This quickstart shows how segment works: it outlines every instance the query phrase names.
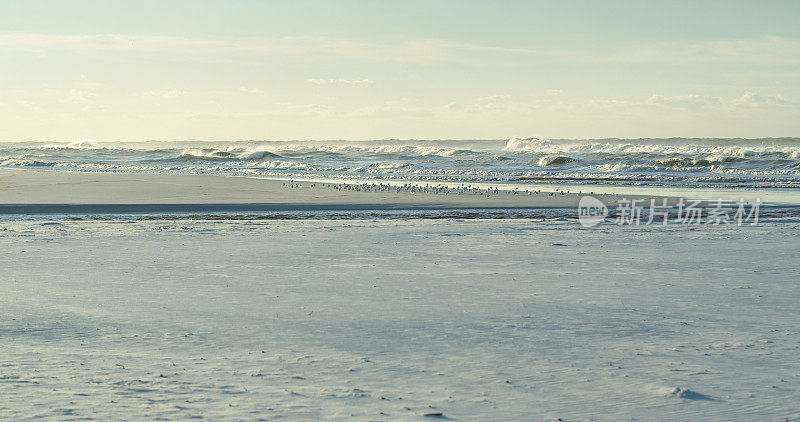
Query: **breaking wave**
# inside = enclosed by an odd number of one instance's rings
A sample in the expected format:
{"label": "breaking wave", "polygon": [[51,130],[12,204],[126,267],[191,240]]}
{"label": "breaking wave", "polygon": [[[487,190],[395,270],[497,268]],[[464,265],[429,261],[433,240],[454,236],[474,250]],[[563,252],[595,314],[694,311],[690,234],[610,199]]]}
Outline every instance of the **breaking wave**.
{"label": "breaking wave", "polygon": [[557,155],[555,156],[545,156],[541,157],[538,161],[538,165],[541,167],[546,167],[559,166],[565,164],[569,162],[574,161],[571,157]]}
{"label": "breaking wave", "polygon": [[219,148],[204,148],[200,149],[192,148],[183,151],[178,154],[177,158],[181,160],[194,160],[217,161],[255,161],[267,159],[282,158],[278,155],[265,150],[254,150],[239,148],[217,149]]}

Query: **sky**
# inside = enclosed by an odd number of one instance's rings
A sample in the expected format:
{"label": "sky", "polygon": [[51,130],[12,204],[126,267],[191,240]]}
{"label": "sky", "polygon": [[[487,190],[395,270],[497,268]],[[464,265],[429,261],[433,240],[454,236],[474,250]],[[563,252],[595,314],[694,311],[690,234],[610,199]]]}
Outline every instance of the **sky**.
{"label": "sky", "polygon": [[0,141],[58,141],[372,139],[493,139],[508,138],[771,137],[800,136],[800,1],[533,1],[363,1],[123,0],[21,1],[0,0]]}

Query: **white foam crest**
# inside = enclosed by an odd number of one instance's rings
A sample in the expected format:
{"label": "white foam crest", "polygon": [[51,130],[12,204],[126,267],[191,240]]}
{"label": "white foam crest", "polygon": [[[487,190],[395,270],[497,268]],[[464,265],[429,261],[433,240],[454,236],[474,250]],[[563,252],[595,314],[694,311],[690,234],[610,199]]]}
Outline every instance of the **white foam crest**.
{"label": "white foam crest", "polygon": [[378,168],[385,169],[396,169],[407,168],[411,166],[411,164],[410,163],[402,162],[392,162],[390,163],[384,163],[378,164]]}
{"label": "white foam crest", "polygon": [[624,140],[563,140],[555,141],[546,139],[530,138],[524,139],[512,138],[507,141],[503,151],[545,154],[598,153],[619,155],[642,154],[682,155],[716,155],[741,158],[757,157],[761,154],[774,153],[781,153],[795,157],[800,153],[795,146],[763,143],[759,145],[719,145],[695,143],[675,143],[671,144],[663,140],[641,141],[636,142]]}
{"label": "white foam crest", "polygon": [[536,138],[528,138],[524,139],[513,137],[508,140],[504,148],[505,151],[526,152],[542,152],[552,147],[552,142],[548,140],[544,140]]}
{"label": "white foam crest", "polygon": [[187,148],[180,151],[177,158],[184,160],[209,160],[213,161],[234,160],[251,161],[279,157],[265,148],[244,148],[240,146],[220,147],[215,147],[197,148]]}
{"label": "white foam crest", "polygon": [[0,161],[0,165],[4,166],[23,167],[45,167],[52,166],[56,163],[51,162],[47,162],[33,159],[9,158]]}
{"label": "white foam crest", "polygon": [[400,145],[396,144],[359,145],[351,144],[344,145],[334,144],[315,144],[311,145],[303,144],[297,144],[295,145],[283,145],[278,148],[271,149],[274,153],[279,154],[285,153],[289,154],[294,153],[300,153],[307,154],[317,152],[340,154],[385,155],[424,156],[436,156],[449,157],[472,153],[473,151],[463,148],[447,148],[432,146],[415,145],[405,144]]}
{"label": "white foam crest", "polygon": [[271,160],[273,161],[263,161],[258,163],[257,167],[267,169],[280,169],[284,170],[289,169],[305,169],[309,167],[309,166],[303,163],[291,161]]}
{"label": "white foam crest", "polygon": [[94,149],[99,149],[104,148],[91,141],[85,140],[79,140],[81,141],[76,141],[65,144],[57,144],[53,146],[53,148],[76,149],[85,149],[89,150]]}

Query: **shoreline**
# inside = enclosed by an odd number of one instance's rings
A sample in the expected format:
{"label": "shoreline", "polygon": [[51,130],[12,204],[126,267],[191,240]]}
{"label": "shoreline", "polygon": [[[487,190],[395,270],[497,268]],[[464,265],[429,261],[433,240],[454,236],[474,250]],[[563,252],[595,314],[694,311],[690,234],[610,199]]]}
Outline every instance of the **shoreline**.
{"label": "shoreline", "polygon": [[[105,219],[130,215],[136,218],[253,220],[266,219],[321,219],[326,220],[375,218],[384,219],[423,218],[484,219],[530,219],[577,218],[578,204],[582,196],[590,195],[598,199],[611,209],[622,200],[643,200],[645,209],[651,198],[676,208],[680,197],[674,196],[621,195],[617,193],[571,192],[563,190],[549,191],[487,189],[488,185],[424,184],[351,183],[347,182],[267,179],[244,176],[155,173],[121,173],[42,169],[0,168],[0,215],[4,220],[25,219],[29,216],[45,216],[49,219],[71,218],[75,216]],[[800,204],[762,203],[764,217],[797,219]],[[702,207],[713,207],[713,201],[701,201]]]}
{"label": "shoreline", "polygon": [[[230,211],[337,211],[382,210],[519,209],[576,208],[580,197],[580,193],[562,191],[554,192],[474,188],[470,190],[419,184],[402,188],[379,183],[367,184],[306,182],[254,178],[238,176],[131,173],[90,172],[77,171],[0,168],[0,214],[29,213],[111,212],[207,212]],[[612,194],[594,194],[599,199],[609,204],[620,198]]]}

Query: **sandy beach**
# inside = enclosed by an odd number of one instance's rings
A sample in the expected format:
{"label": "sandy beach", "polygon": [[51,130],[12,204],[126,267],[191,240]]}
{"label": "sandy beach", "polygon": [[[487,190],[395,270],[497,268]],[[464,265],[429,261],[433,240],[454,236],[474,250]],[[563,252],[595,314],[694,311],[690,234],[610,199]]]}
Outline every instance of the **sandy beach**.
{"label": "sandy beach", "polygon": [[[536,192],[434,185],[329,183],[205,175],[88,172],[1,168],[0,173],[0,291],[0,333],[5,361],[0,369],[0,418],[24,417],[121,419],[134,413],[146,419],[224,418],[397,420],[444,419],[564,420],[683,419],[702,414],[717,420],[799,417],[796,353],[800,339],[794,309],[800,294],[794,281],[799,229],[796,219],[777,218],[755,226],[619,226],[608,220],[593,229],[582,228],[574,218],[579,195],[560,191]],[[300,221],[279,211],[392,210],[401,214],[366,214],[366,219],[311,213]],[[565,209],[561,218],[530,218],[529,214],[490,216],[493,209],[552,209]],[[416,210],[474,210],[466,220],[457,214],[408,219]],[[258,213],[252,216],[214,216],[217,211]]]}
{"label": "sandy beach", "polygon": [[0,338],[0,397],[0,418],[115,419],[140,418],[422,420],[437,417],[458,420],[686,420],[701,415],[707,420],[780,420],[800,417],[797,307],[796,258],[800,252],[797,222],[765,223],[756,227],[673,227],[629,228],[610,225],[581,230],[574,221],[486,220],[388,220],[368,221],[10,221],[0,227]]}

